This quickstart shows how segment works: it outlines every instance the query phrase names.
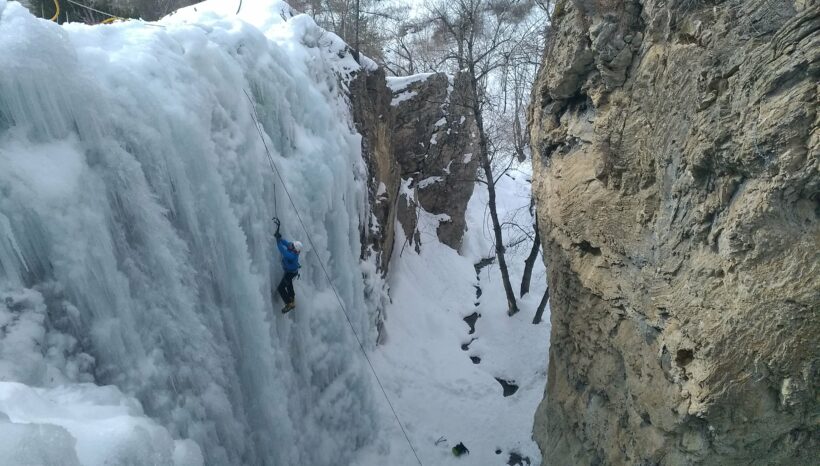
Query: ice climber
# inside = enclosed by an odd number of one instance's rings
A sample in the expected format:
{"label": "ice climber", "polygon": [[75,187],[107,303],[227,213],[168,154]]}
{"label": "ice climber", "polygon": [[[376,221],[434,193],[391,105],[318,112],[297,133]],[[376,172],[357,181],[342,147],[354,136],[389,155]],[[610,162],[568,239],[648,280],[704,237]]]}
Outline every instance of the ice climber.
{"label": "ice climber", "polygon": [[273,218],[276,225],[275,237],[277,241],[277,246],[282,256],[281,261],[284,275],[279,284],[277,289],[285,304],[282,313],[287,313],[295,307],[295,295],[292,280],[298,276],[300,266],[299,261],[299,255],[302,249],[302,243],[298,241],[291,242],[283,239],[280,233],[280,222],[278,218]]}

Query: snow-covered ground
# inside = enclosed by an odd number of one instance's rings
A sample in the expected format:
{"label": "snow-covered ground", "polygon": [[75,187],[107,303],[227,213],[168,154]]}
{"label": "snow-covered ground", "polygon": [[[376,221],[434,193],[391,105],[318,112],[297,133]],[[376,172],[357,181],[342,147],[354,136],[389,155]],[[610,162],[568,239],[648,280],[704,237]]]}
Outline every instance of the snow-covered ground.
{"label": "snow-covered ground", "polygon": [[[508,316],[505,296],[497,264],[486,266],[477,276],[474,266],[480,259],[494,255],[487,203],[487,188],[479,184],[468,206],[468,228],[461,254],[437,241],[434,216],[422,213],[420,224],[422,242],[421,253],[417,254],[413,247],[401,247],[404,240],[401,228],[397,228],[397,242],[389,274],[392,302],[387,311],[385,343],[376,349],[371,356],[394,406],[424,465],[508,465],[512,454],[529,459],[531,465],[540,464],[540,452],[531,438],[533,414],[544,393],[549,339],[549,309],[540,325],[530,323],[546,286],[545,269],[539,255],[533,274],[531,290],[519,303],[521,311],[512,317]],[[509,220],[514,218],[523,226],[533,223],[527,208],[530,197],[529,174],[515,171],[498,182],[498,204],[500,218]],[[374,451],[366,453],[357,464],[418,465],[395,421],[390,427],[390,453]],[[526,256],[532,243],[528,241],[508,251],[507,257],[514,289],[518,290]],[[507,398],[496,378],[514,383],[519,389]],[[455,457],[450,449],[461,442],[469,451],[469,456]],[[474,313],[479,315],[472,334],[464,318]],[[388,459],[378,457],[387,454]]]}

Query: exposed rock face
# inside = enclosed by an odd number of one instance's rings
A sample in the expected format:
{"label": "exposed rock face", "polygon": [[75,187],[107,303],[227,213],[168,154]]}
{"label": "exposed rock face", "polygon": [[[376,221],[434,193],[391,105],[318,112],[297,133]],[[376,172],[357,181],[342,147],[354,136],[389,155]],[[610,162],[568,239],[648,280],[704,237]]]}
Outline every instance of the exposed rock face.
{"label": "exposed rock face", "polygon": [[383,70],[379,69],[373,71],[364,71],[355,76],[349,85],[351,108],[354,121],[359,132],[362,136],[362,148],[363,156],[368,168],[368,194],[372,214],[366,230],[361,232],[362,242],[362,258],[371,253],[378,255],[377,263],[383,274],[387,272],[394,242],[394,228],[396,216],[396,202],[399,184],[399,172],[393,142],[393,113],[390,104],[392,96],[386,82]]}
{"label": "exposed rock face", "polygon": [[820,5],[804,0],[741,1],[580,0],[559,2],[555,9],[552,40],[534,94],[531,121],[537,203],[552,296],[552,332],[547,392],[535,418],[535,436],[549,464],[814,464],[820,456],[820,207],[818,86],[820,75]]}
{"label": "exposed rock face", "polygon": [[440,72],[421,79],[399,78],[391,83],[395,113],[394,142],[403,185],[398,206],[398,217],[408,239],[418,250],[423,232],[419,232],[417,205],[438,218],[438,226],[435,232],[439,240],[455,249],[460,248],[466,226],[465,215],[467,204],[473,192],[478,167],[476,122],[467,103],[468,83],[465,76],[457,75],[453,78]]}
{"label": "exposed rock face", "polygon": [[467,80],[458,76],[453,78],[443,73],[405,78],[395,78],[392,93],[382,70],[360,72],[348,85],[352,115],[357,130],[362,136],[362,152],[368,167],[368,189],[372,215],[362,235],[362,258],[376,253],[378,265],[383,274],[387,272],[394,244],[396,218],[400,222],[410,243],[419,250],[422,233],[419,229],[419,206],[437,219],[436,232],[423,232],[437,235],[440,241],[456,249],[460,248],[466,226],[465,214],[468,201],[472,194],[478,168],[476,123],[467,105]]}

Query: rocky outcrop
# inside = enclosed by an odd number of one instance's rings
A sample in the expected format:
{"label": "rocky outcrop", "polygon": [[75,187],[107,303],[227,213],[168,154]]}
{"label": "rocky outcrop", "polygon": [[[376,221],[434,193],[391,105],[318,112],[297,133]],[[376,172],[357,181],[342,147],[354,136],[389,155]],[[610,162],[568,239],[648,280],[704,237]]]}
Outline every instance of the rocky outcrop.
{"label": "rocky outcrop", "polygon": [[[386,79],[382,69],[360,71],[347,85],[352,115],[357,130],[362,136],[362,153],[368,169],[368,195],[372,215],[362,231],[362,257],[377,255],[377,266],[386,274],[394,245],[396,219],[401,224],[409,243],[419,250],[423,234],[435,234],[440,241],[456,249],[460,248],[466,226],[465,214],[467,204],[473,192],[478,164],[475,120],[467,104],[467,83],[464,78],[438,73]],[[430,220],[420,222],[419,216],[427,214]],[[427,228],[435,231],[421,231]]]}
{"label": "rocky outcrop", "polygon": [[362,136],[362,152],[368,171],[368,178],[367,182],[369,203],[371,207],[371,216],[365,228],[361,233],[362,243],[362,258],[372,254],[377,255],[376,263],[383,274],[387,272],[394,242],[394,230],[396,215],[396,202],[399,184],[399,173],[393,141],[393,112],[390,105],[392,97],[382,69],[370,70],[365,69],[358,73],[348,85],[352,115],[357,130]]}
{"label": "rocky outcrop", "polygon": [[[478,167],[476,123],[468,103],[468,83],[464,75],[449,76],[443,73],[438,73],[390,79],[395,117],[393,135],[402,182],[397,215],[409,242],[418,250],[424,234],[436,235],[439,241],[457,250],[460,248],[466,226],[465,212],[475,184]],[[419,207],[432,216],[432,226],[419,222]],[[435,231],[422,231],[429,227]]]}
{"label": "rocky outcrop", "polygon": [[820,6],[804,0],[752,1],[574,0],[557,3],[551,40],[534,92],[530,119],[538,210],[551,291],[552,332],[547,391],[535,417],[534,436],[543,450],[546,464],[812,464],[820,455],[820,208],[818,85],[820,78]]}

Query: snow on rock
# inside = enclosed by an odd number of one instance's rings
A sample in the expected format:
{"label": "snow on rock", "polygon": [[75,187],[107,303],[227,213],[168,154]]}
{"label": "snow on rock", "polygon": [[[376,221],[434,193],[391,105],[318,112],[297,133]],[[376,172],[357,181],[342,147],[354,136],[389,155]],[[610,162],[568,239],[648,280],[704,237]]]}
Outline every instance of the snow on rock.
{"label": "snow on rock", "polygon": [[424,179],[420,181],[417,185],[418,189],[423,189],[433,184],[441,182],[444,178],[441,176],[432,176]]}
{"label": "snow on rock", "polygon": [[380,182],[377,191],[376,196],[380,198],[381,197],[387,194],[387,189],[386,185],[382,182]]}
{"label": "snow on rock", "polygon": [[[236,17],[236,2],[214,0],[192,6],[153,24],[132,21],[96,26],[54,23],[33,17],[19,3],[0,0],[0,229],[0,355],[4,398],[0,458],[31,458],[32,463],[63,463],[164,464],[285,464],[335,465],[349,463],[356,450],[377,440],[382,416],[373,397],[373,382],[319,263],[323,261],[354,326],[368,347],[376,340],[376,318],[385,296],[376,273],[360,263],[359,231],[369,217],[359,136],[353,132],[338,78],[359,68],[339,39],[277,1],[246,2]],[[300,279],[296,284],[298,310],[282,317],[279,298],[270,292],[281,277],[270,218],[280,216],[285,236],[307,244]],[[273,176],[253,111],[258,113],[260,130],[284,181]],[[309,242],[285,193],[286,187],[312,236]]]}
{"label": "snow on rock", "polygon": [[430,73],[421,73],[413,75],[397,77],[387,77],[386,81],[388,86],[394,94],[399,93],[414,83],[425,81],[430,77],[437,73],[428,72]]}
{"label": "snow on rock", "polygon": [[414,91],[404,91],[394,95],[393,99],[391,101],[391,106],[396,107],[403,102],[409,100],[418,95],[418,93]]}
{"label": "snow on rock", "polygon": [[399,190],[400,197],[404,199],[408,206],[415,201],[415,190],[412,186],[414,181],[412,177],[408,179],[401,179]]}
{"label": "snow on rock", "polygon": [[387,77],[386,79],[387,85],[393,94],[393,98],[390,106],[397,107],[403,102],[410,100],[419,95],[417,91],[408,88],[419,83],[426,81],[432,76],[436,75],[436,73],[418,73],[420,74],[398,77]]}

